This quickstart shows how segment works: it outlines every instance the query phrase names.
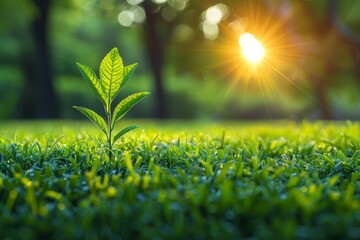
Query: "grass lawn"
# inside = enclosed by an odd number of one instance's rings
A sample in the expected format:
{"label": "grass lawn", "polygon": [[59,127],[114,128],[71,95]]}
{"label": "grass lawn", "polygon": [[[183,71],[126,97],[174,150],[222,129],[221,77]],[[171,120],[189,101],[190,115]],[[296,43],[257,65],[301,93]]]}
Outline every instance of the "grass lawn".
{"label": "grass lawn", "polygon": [[210,122],[150,121],[139,121],[140,128],[126,135],[115,146],[114,159],[110,161],[107,157],[105,141],[100,131],[88,123],[78,122],[26,122],[0,123],[0,239],[204,239],[313,239],[360,239],[360,124],[352,122],[335,122],[296,123],[283,121],[244,123],[226,122],[214,123]]}

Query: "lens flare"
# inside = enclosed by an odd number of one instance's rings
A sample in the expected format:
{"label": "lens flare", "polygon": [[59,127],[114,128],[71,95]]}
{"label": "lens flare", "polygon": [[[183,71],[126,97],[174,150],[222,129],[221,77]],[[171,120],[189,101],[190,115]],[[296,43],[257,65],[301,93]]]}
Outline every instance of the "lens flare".
{"label": "lens flare", "polygon": [[243,55],[249,62],[253,63],[257,63],[264,57],[265,53],[265,51],[262,45],[252,34],[248,33],[243,33],[239,38],[239,44],[242,50],[241,51]]}

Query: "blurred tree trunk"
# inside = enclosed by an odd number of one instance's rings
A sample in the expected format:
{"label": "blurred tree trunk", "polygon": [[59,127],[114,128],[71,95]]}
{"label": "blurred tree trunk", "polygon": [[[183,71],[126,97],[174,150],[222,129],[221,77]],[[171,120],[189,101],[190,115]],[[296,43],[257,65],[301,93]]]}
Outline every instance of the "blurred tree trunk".
{"label": "blurred tree trunk", "polygon": [[[319,106],[321,110],[321,118],[327,120],[334,118],[326,92],[327,80],[328,76],[332,76],[337,69],[338,66],[336,62],[337,58],[332,55],[333,53],[326,48],[326,39],[330,36],[334,34],[338,40],[353,47],[353,52],[351,53],[355,64],[355,68],[357,75],[357,80],[360,84],[360,62],[358,58],[358,52],[360,48],[360,40],[356,36],[346,25],[342,23],[338,16],[338,0],[329,0],[327,4],[326,15],[323,22],[314,26],[313,36],[317,36],[318,41],[319,51],[316,57],[322,60],[326,66],[325,69],[326,74],[317,77],[312,74],[315,78],[312,82],[316,93]],[[308,7],[307,12],[311,12],[315,16],[313,10]]]}
{"label": "blurred tree trunk", "polygon": [[318,105],[320,110],[320,119],[324,120],[328,120],[332,119],[332,113],[330,110],[330,108],[328,98],[326,92],[325,84],[323,77],[316,77],[313,75],[314,78],[311,79],[313,83],[313,87],[315,92],[316,92],[317,102]]}
{"label": "blurred tree trunk", "polygon": [[145,1],[143,5],[146,13],[147,19],[146,25],[144,26],[145,30],[145,37],[147,54],[152,72],[154,80],[155,86],[155,118],[165,118],[167,114],[166,107],[166,100],[164,88],[163,84],[163,80],[162,71],[164,63],[164,52],[166,37],[168,36],[164,36],[158,31],[160,31],[157,19],[159,14],[153,12],[152,5],[149,1]]}
{"label": "blurred tree trunk", "polygon": [[20,117],[27,118],[54,118],[58,117],[58,110],[54,87],[53,86],[53,78],[51,68],[51,61],[48,50],[47,27],[51,1],[49,0],[33,0],[34,5],[37,7],[37,16],[31,24],[30,31],[32,41],[27,41],[25,48],[29,48],[29,42],[33,44],[28,51],[25,51],[23,62],[25,69],[26,81],[21,100],[20,101]]}
{"label": "blurred tree trunk", "polygon": [[[329,49],[334,49],[334,43],[344,43],[352,47],[352,51],[351,53],[357,75],[357,80],[360,85],[360,60],[358,56],[358,52],[360,48],[360,40],[357,35],[340,20],[338,14],[340,0],[329,0],[324,11],[324,15],[321,19],[308,26],[307,31],[308,36],[316,45],[307,49],[303,48],[302,50],[308,57],[310,61],[303,67],[309,70],[307,72],[309,81],[313,88],[317,103],[316,104],[319,109],[321,119],[330,119],[334,117],[330,103],[326,92],[328,85],[328,78],[332,76],[339,68],[338,59],[335,51],[329,51]],[[300,20],[307,21],[315,20],[319,15],[314,8],[314,2],[308,1],[304,1],[299,5],[297,5],[297,10],[295,14],[306,12],[307,15],[299,14]],[[287,22],[287,26],[289,33],[298,23],[294,23],[290,18]],[[282,9],[290,9],[289,1],[284,0],[280,1]],[[282,18],[285,12],[285,11],[276,13]],[[266,0],[267,6],[271,7],[270,1]],[[322,65],[324,68],[317,69],[318,64]],[[328,42],[332,38],[333,42]],[[302,19],[306,16],[307,19]]]}
{"label": "blurred tree trunk", "polygon": [[330,19],[330,23],[335,32],[339,37],[340,39],[349,45],[354,49],[351,53],[355,67],[355,72],[357,76],[357,81],[360,86],[360,60],[359,56],[360,46],[360,40],[358,36],[348,27],[340,20],[337,13],[339,8],[339,1],[337,0],[329,0],[329,4],[328,17]]}

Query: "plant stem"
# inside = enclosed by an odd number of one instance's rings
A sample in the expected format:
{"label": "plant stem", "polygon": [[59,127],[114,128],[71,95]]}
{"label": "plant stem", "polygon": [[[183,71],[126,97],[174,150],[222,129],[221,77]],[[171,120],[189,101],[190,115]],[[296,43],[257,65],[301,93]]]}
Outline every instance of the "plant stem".
{"label": "plant stem", "polygon": [[111,107],[111,103],[109,103],[109,106],[107,110],[108,122],[108,132],[107,136],[108,144],[108,149],[109,147],[108,154],[109,160],[113,159],[112,158],[112,144],[113,146],[112,139],[112,118]]}

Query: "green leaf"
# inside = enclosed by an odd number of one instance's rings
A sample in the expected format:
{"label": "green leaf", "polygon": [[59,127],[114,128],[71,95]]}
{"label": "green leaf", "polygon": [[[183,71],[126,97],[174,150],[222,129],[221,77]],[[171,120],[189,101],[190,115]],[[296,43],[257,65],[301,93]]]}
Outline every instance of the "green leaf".
{"label": "green leaf", "polygon": [[105,95],[105,99],[108,105],[111,103],[119,91],[120,89],[121,82],[123,79],[123,71],[124,69],[122,60],[118,52],[117,48],[114,48],[105,56],[100,65],[100,77],[103,91]]}
{"label": "green leaf", "polygon": [[104,119],[95,112],[89,109],[82,107],[77,106],[73,106],[73,108],[77,109],[79,111],[83,114],[88,118],[96,125],[107,135],[107,133],[108,129]]}
{"label": "green leaf", "polygon": [[132,75],[136,68],[138,64],[136,63],[134,64],[132,64],[124,67],[123,74],[123,79],[120,85],[120,91],[123,88]]}
{"label": "green leaf", "polygon": [[113,48],[103,59],[100,64],[99,79],[92,69],[79,63],[76,63],[83,76],[103,104],[107,117],[107,121],[92,110],[83,107],[73,106],[88,118],[96,125],[100,128],[107,138],[109,149],[108,153],[109,155],[109,159],[112,159],[112,149],[113,143],[126,133],[136,128],[136,126],[130,126],[125,128],[113,137],[113,132],[116,121],[123,117],[131,108],[149,93],[145,92],[137,93],[129,96],[123,100],[113,109],[112,103],[118,93],[125,85],[130,78],[137,67],[137,63],[131,64],[127,66],[123,66],[123,62],[120,56],[117,48]]}
{"label": "green leaf", "polygon": [[128,132],[134,129],[138,128],[139,127],[135,125],[131,125],[129,126],[128,126],[123,129],[115,135],[113,139],[113,143],[114,143],[122,136]]}
{"label": "green leaf", "polygon": [[121,101],[116,107],[113,114],[114,118],[113,119],[113,124],[121,118],[136,104],[142,99],[146,96],[150,94],[149,92],[139,92],[141,93],[136,93],[129,96]]}
{"label": "green leaf", "polygon": [[97,77],[93,70],[89,67],[81,64],[80,63],[76,63],[76,64],[80,71],[83,77],[91,88],[96,94],[100,100],[105,106],[106,104],[106,100],[105,102],[106,97],[103,91],[102,86],[100,81]]}

